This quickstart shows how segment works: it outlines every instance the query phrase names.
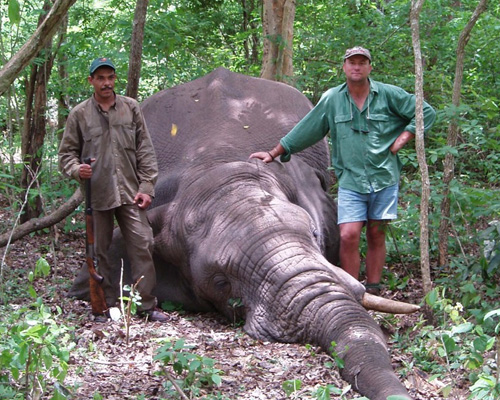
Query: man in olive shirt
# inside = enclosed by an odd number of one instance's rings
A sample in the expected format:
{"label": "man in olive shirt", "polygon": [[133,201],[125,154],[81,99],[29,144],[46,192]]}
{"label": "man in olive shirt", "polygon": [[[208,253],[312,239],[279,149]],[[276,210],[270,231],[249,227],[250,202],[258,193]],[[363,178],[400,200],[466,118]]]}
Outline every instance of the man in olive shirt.
{"label": "man in olive shirt", "polygon": [[[346,50],[343,67],[347,82],[325,92],[316,106],[270,151],[251,154],[250,158],[258,158],[267,163],[279,156],[282,162],[288,161],[292,154],[305,149],[330,134],[332,145],[332,163],[338,179],[338,221],[341,236],[340,253],[341,267],[359,280],[360,262],[359,245],[362,228],[366,225],[367,248],[366,263],[366,286],[369,293],[379,293],[380,281],[386,255],[384,225],[397,217],[398,187],[402,165],[397,154],[400,149],[415,136],[415,96],[398,87],[377,82],[369,78],[372,58],[368,50],[360,46]],[[427,133],[435,119],[435,112],[429,104],[424,103],[424,128]]]}
{"label": "man in olive shirt", "polygon": [[[109,58],[97,58],[91,65],[88,80],[95,90],[93,96],[76,106],[69,115],[59,150],[59,166],[63,174],[80,182],[91,178],[91,186],[95,241],[95,249],[100,273],[104,279],[102,284],[109,307],[115,306],[117,290],[110,283],[117,280],[111,276],[107,252],[111,244],[115,217],[121,229],[130,261],[133,281],[138,282],[137,289],[142,298],[138,312],[153,321],[167,322],[167,316],[157,307],[157,300],[152,292],[156,284],[156,275],[152,257],[153,239],[152,229],[147,218],[146,210],[151,203],[158,172],[157,163],[150,136],[137,100],[115,94],[114,87],[116,78],[115,67]],[[91,166],[82,161],[87,158],[91,158]]]}

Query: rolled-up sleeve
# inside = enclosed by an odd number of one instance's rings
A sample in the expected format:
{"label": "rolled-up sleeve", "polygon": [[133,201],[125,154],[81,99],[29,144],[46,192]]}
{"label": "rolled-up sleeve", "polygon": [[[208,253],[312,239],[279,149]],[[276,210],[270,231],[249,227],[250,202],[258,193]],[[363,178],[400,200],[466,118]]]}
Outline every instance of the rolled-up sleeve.
{"label": "rolled-up sleeve", "polygon": [[280,141],[280,143],[287,153],[281,155],[280,159],[282,162],[286,162],[290,160],[292,154],[297,153],[305,149],[323,139],[328,133],[330,129],[328,116],[326,112],[327,108],[326,101],[327,96],[323,95],[317,105],[285,136]]}
{"label": "rolled-up sleeve", "polygon": [[139,182],[139,192],[149,195],[154,198],[154,186],[157,180],[158,172],[157,160],[150,135],[140,107],[138,105],[134,111],[136,119],[136,126],[137,150],[136,154],[137,164],[137,175]]}
{"label": "rolled-up sleeve", "polygon": [[63,137],[61,141],[58,153],[59,169],[65,176],[69,177],[81,182],[79,175],[79,170],[81,162],[81,134],[75,110],[73,110],[68,117]]}

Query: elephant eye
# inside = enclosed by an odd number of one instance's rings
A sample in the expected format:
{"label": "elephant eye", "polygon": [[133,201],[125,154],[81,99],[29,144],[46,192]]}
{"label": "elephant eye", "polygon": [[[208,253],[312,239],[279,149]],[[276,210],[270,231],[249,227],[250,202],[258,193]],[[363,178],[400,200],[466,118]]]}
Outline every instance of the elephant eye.
{"label": "elephant eye", "polygon": [[214,276],[213,281],[215,288],[218,291],[228,291],[231,289],[231,285],[229,281],[225,276],[221,274],[216,274],[218,275]]}
{"label": "elephant eye", "polygon": [[313,226],[311,229],[312,237],[313,235],[315,243],[320,251],[321,252],[323,252],[324,248],[324,239],[323,235],[320,230]]}

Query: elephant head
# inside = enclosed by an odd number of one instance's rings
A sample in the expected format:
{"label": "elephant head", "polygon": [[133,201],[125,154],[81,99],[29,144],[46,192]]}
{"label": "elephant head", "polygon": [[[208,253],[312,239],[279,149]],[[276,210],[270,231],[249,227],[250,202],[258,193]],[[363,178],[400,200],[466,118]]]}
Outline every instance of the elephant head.
{"label": "elephant head", "polygon": [[[160,174],[153,207],[148,213],[155,236],[154,253],[157,276],[156,294],[159,300],[179,301],[188,309],[200,311],[216,310],[231,320],[235,317],[245,319],[244,330],[259,340],[317,344],[327,351],[335,351],[345,362],[340,374],[357,390],[371,399],[382,400],[393,394],[410,398],[394,373],[382,332],[362,304],[377,308],[360,283],[335,265],[338,260],[339,231],[336,221],[336,205],[329,194],[328,149],[326,142],[322,142],[295,156],[287,164],[276,161],[269,164],[248,157],[249,153],[270,148],[312,108],[311,104],[302,94],[287,85],[232,73],[223,69],[218,69],[207,76],[156,94],[144,102],[143,109],[158,157]],[[112,251],[117,270],[126,255],[120,240],[120,235],[117,231]],[[83,297],[76,281],[71,294]]]}

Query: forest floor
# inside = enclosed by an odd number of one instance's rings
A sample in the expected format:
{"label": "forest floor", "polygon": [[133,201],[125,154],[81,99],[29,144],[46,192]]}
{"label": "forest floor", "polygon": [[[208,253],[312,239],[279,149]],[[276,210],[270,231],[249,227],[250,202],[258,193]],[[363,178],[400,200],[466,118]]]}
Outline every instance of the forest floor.
{"label": "forest floor", "polygon": [[[32,270],[40,257],[45,258],[51,266],[51,274],[47,279],[35,281],[34,286],[37,293],[54,312],[59,307],[63,312],[57,317],[60,324],[72,327],[76,345],[70,353],[69,370],[64,386],[73,394],[67,398],[76,399],[136,400],[141,399],[155,400],[179,398],[165,392],[165,369],[172,376],[176,376],[171,367],[166,367],[153,358],[166,339],[184,338],[192,353],[214,359],[216,368],[222,371],[222,384],[212,388],[202,387],[199,393],[191,398],[268,400],[289,399],[327,399],[316,394],[318,388],[332,385],[344,391],[344,396],[332,394],[331,399],[351,399],[360,397],[340,376],[333,360],[318,348],[308,345],[261,342],[253,339],[244,332],[241,326],[234,327],[217,314],[200,314],[177,311],[169,312],[169,323],[148,322],[134,316],[131,321],[128,341],[123,321],[94,322],[87,302],[66,298],[67,292],[84,259],[85,243],[83,231],[66,234],[58,230],[57,242],[53,233],[35,234],[24,238],[10,245],[8,253],[2,247],[0,257],[6,256],[3,274],[4,282],[11,282],[5,292],[9,305],[1,307],[0,318],[5,318],[5,309],[29,304],[31,300],[25,296],[19,297],[13,286],[28,286],[28,272]],[[374,314],[387,336],[394,368],[414,400],[442,399],[445,386],[452,388],[446,399],[466,400],[466,374],[461,370],[434,379],[425,372],[414,367],[413,356],[405,344],[396,340],[394,334],[411,336],[419,317],[418,313],[410,316],[397,316],[388,318],[382,314]],[[382,296],[418,303],[421,296],[419,281],[410,280],[405,293],[384,291]],[[288,397],[282,387],[284,381],[298,381],[302,387]],[[9,221],[8,211],[0,211],[0,221]]]}

